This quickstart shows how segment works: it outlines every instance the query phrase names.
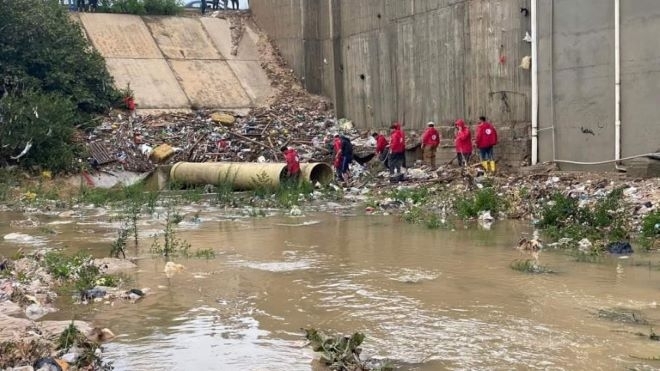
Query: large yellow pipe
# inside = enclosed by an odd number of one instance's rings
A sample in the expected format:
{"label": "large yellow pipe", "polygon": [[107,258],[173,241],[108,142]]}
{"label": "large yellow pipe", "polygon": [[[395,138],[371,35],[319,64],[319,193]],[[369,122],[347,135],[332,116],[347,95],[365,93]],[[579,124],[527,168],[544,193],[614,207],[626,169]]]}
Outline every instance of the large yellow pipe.
{"label": "large yellow pipe", "polygon": [[[170,169],[170,181],[191,185],[218,185],[230,183],[235,190],[250,190],[258,186],[275,188],[280,186],[281,181],[286,179],[286,163],[254,163],[220,162],[194,163],[187,162],[178,162]],[[301,167],[301,180],[307,181],[313,184],[320,183],[324,185],[329,183],[333,176],[332,168],[324,163],[303,163]]]}

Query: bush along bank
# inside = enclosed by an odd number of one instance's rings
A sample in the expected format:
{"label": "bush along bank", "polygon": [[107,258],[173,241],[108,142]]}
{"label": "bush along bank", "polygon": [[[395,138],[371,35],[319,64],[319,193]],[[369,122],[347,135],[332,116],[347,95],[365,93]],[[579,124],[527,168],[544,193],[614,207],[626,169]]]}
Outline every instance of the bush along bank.
{"label": "bush along bank", "polygon": [[0,74],[3,78],[0,82],[0,165],[15,165],[28,169],[38,168],[56,172],[75,170],[77,166],[73,159],[80,157],[81,148],[73,143],[74,130],[93,126],[93,115],[106,113],[110,108],[120,104],[122,93],[113,87],[113,81],[100,54],[94,50],[85,38],[79,25],[73,21],[57,0],[28,0],[24,1],[0,1],[0,51]]}
{"label": "bush along bank", "polygon": [[660,179],[637,180],[624,178],[613,180],[594,174],[553,173],[540,175],[479,178],[456,176],[444,183],[428,183],[401,185],[387,189],[373,187],[365,202],[366,213],[401,214],[404,221],[433,228],[454,228],[456,222],[477,221],[483,227],[488,228],[493,221],[499,219],[528,219],[543,235],[547,246],[561,248],[580,254],[598,255],[605,251],[617,254],[629,253],[635,245],[647,250],[657,248],[660,234]]}
{"label": "bush along bank", "polygon": [[0,321],[4,325],[0,332],[0,369],[11,369],[15,367],[32,367],[36,370],[49,365],[53,367],[47,369],[94,370],[111,370],[112,366],[102,361],[102,343],[111,339],[115,336],[109,329],[93,328],[88,323],[77,321],[36,321],[57,309],[52,305],[58,295],[71,295],[78,301],[86,300],[87,293],[97,285],[117,286],[121,281],[116,277],[102,273],[102,269],[91,257],[81,254],[69,256],[56,252],[39,252],[25,256],[20,253],[10,258],[0,258]]}
{"label": "bush along bank", "polygon": [[179,0],[100,0],[97,12],[116,13],[143,15],[176,15],[181,13],[184,9]]}

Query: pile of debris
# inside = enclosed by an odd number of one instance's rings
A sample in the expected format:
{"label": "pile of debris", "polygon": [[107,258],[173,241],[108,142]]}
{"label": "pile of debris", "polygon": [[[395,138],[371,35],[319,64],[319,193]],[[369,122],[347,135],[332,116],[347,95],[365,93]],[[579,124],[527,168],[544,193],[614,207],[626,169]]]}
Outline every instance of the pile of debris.
{"label": "pile of debris", "polygon": [[[331,103],[326,98],[307,93],[271,41],[261,32],[257,44],[262,68],[270,79],[275,92],[268,100],[266,106],[254,108],[248,111],[199,110],[189,113],[167,113],[130,117],[124,112],[115,112],[103,119],[101,125],[86,132],[83,139],[89,146],[92,166],[97,169],[149,172],[157,165],[185,161],[200,162],[215,161],[262,162],[283,161],[280,148],[286,145],[297,147],[303,161],[331,161],[331,135],[337,131],[352,138],[360,137],[349,121],[336,119]],[[227,14],[219,12],[211,16],[228,18],[232,25],[232,43],[237,49],[243,35],[246,22],[250,21],[245,13]],[[368,137],[364,132],[361,137]]]}

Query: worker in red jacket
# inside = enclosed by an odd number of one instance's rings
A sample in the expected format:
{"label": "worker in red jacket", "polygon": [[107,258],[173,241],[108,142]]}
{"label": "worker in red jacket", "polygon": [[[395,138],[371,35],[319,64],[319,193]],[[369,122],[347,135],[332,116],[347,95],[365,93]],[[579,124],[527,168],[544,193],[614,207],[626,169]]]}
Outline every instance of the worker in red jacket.
{"label": "worker in red jacket", "polygon": [[389,167],[391,179],[393,181],[399,181],[403,179],[402,167],[405,161],[405,135],[399,122],[395,122],[391,127],[392,130],[390,140],[390,152]]}
{"label": "worker in red jacket", "polygon": [[284,146],[281,150],[285,158],[287,165],[287,175],[290,180],[297,180],[300,174],[300,163],[298,154],[295,149]]}
{"label": "worker in red jacket", "polygon": [[458,119],[455,123],[455,127],[456,131],[455,136],[455,147],[459,164],[459,166],[467,166],[472,153],[472,149],[471,134],[470,130],[465,124],[464,120]]}
{"label": "worker in red jacket", "polygon": [[342,170],[341,172],[342,163],[341,148],[342,144],[341,139],[338,133],[334,135],[333,144],[333,153],[334,155],[333,166],[335,170],[336,180],[338,181],[342,181]]}
{"label": "worker in red jacket", "polygon": [[436,170],[436,152],[440,142],[440,134],[434,126],[435,124],[432,122],[427,123],[427,128],[424,132],[421,139],[421,145],[424,163],[430,166],[432,170]]}
{"label": "worker in red jacket", "polygon": [[129,112],[129,117],[131,118],[135,118],[135,115],[136,105],[134,97],[131,95],[127,95],[123,100],[125,105]]}
{"label": "worker in red jacket", "polygon": [[493,148],[498,142],[497,132],[492,124],[485,119],[487,118],[481,115],[476,134],[476,145],[479,150],[482,163],[484,170],[493,173],[496,171],[495,162],[493,156]]}
{"label": "worker in red jacket", "polygon": [[375,152],[375,154],[379,157],[384,153],[388,145],[388,143],[387,138],[383,135],[375,131],[372,135],[376,141]]}
{"label": "worker in red jacket", "polygon": [[382,134],[378,132],[374,132],[372,135],[376,141],[375,152],[377,158],[383,165],[389,169],[388,156],[389,155],[388,146],[389,144],[387,138]]}

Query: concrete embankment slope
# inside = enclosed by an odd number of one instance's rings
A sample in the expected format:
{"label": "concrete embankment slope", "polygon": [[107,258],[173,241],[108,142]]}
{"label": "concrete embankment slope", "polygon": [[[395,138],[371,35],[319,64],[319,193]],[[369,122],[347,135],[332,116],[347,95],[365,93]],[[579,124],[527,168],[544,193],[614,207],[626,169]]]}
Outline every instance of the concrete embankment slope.
{"label": "concrete embankment slope", "polygon": [[128,83],[134,92],[139,109],[185,109],[193,107],[240,109],[262,105],[273,92],[268,77],[260,66],[257,49],[258,34],[246,24],[236,55],[232,55],[231,23],[227,20],[216,18],[166,17],[142,17],[130,15],[84,13],[78,15],[87,37],[104,58],[118,88],[125,88]]}

